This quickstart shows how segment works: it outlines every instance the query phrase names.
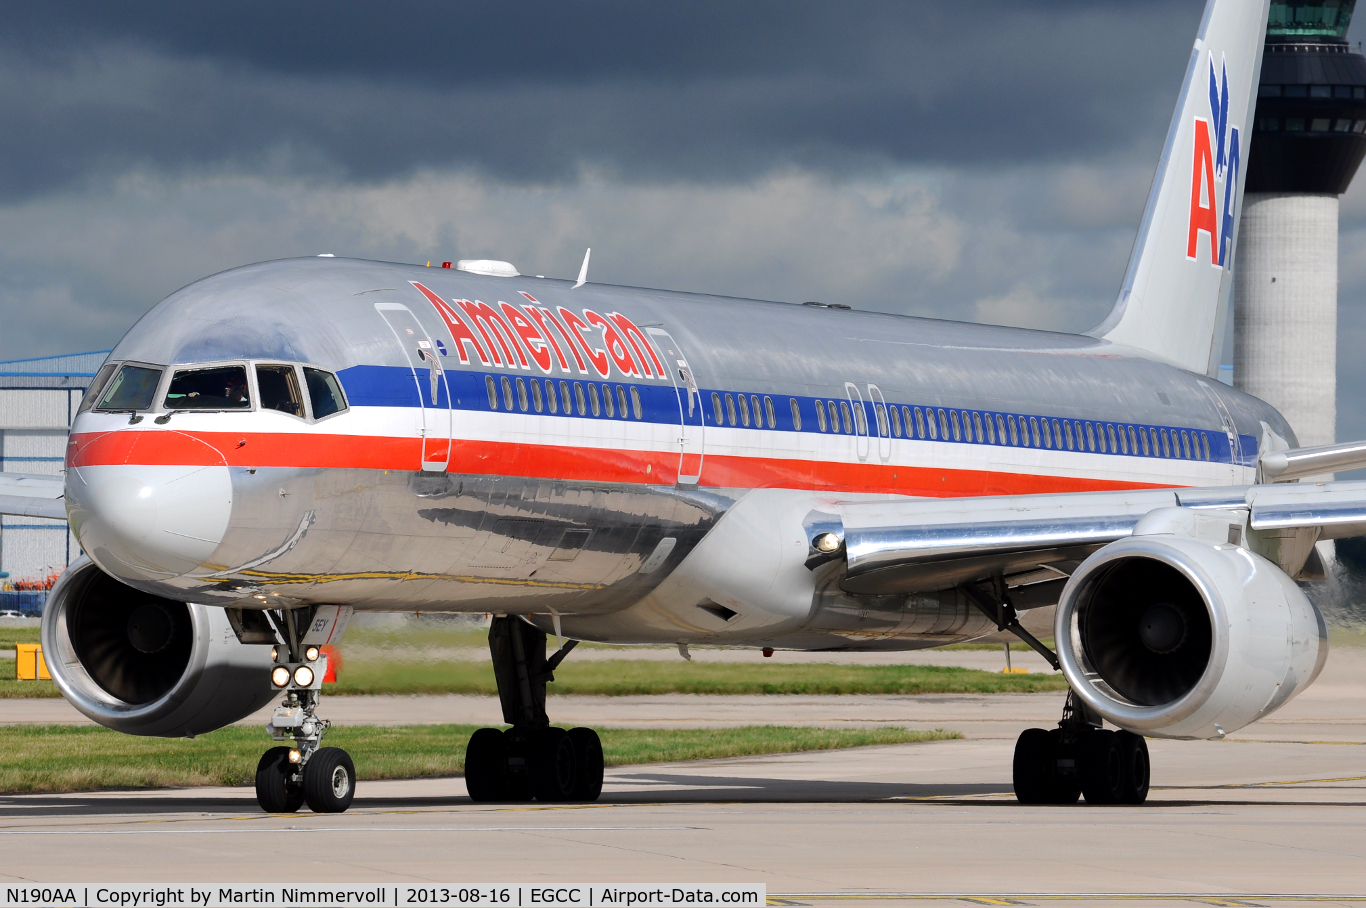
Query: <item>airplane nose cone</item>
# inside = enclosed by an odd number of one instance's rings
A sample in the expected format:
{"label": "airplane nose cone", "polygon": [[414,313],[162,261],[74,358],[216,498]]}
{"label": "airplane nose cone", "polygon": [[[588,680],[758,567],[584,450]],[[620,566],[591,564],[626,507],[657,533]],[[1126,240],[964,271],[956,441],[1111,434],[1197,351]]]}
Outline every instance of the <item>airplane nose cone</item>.
{"label": "airplane nose cone", "polygon": [[129,579],[160,580],[183,575],[201,566],[217,548],[228,529],[232,506],[232,486],[228,468],[217,451],[199,441],[196,446],[209,449],[215,464],[151,465],[124,463],[85,464],[68,469],[66,493],[72,528],[86,553],[107,572]]}

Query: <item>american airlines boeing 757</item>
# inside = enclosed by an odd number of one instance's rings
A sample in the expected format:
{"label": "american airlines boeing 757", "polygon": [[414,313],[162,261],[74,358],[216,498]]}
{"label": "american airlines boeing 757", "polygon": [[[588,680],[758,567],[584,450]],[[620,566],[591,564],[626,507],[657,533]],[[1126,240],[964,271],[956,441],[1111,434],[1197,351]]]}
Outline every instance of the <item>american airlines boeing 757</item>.
{"label": "american airlines boeing 757", "polygon": [[553,727],[546,710],[547,681],[578,640],[853,651],[921,649],[1011,630],[1064,673],[1070,688],[1058,727],[1022,733],[1013,763],[1016,796],[1030,803],[1142,803],[1149,787],[1147,737],[1220,738],[1276,710],[1315,679],[1328,653],[1323,618],[1297,583],[1320,569],[1317,541],[1366,533],[1366,483],[1301,480],[1366,463],[1366,443],[1303,449],[1273,407],[1212,380],[1228,301],[1268,0],[1209,0],[1126,274],[1110,317],[1083,336],[852,311],[525,277],[505,262],[476,261],[449,270],[328,257],[273,261],[215,274],[174,293],[141,317],[111,353],[74,418],[63,477],[0,477],[0,512],[68,517],[84,552],[51,591],[41,633],[50,671],[67,700],[98,723],[133,735],[192,736],[233,723],[278,698],[255,786],[265,811],[345,811],[355,791],[355,766],[343,750],[323,746],[320,645],[338,640],[354,611],[493,613],[489,642],[507,729],[480,729],[466,745],[466,785],[474,800],[595,800],[603,783],[602,747],[592,729]]}

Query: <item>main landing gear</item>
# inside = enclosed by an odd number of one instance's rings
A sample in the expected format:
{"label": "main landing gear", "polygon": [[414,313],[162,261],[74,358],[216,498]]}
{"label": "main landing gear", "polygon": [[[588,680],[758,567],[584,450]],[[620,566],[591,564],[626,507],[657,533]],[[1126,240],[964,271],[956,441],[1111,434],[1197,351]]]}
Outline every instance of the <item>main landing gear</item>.
{"label": "main landing gear", "polygon": [[547,660],[546,651],[547,634],[517,617],[495,617],[490,627],[489,643],[505,722],[512,726],[508,731],[485,727],[475,732],[468,743],[465,760],[465,776],[468,793],[475,802],[539,800],[543,802],[594,801],[599,797],[603,783],[604,759],[599,735],[590,728],[552,728],[545,710],[546,683],[553,680],[553,671],[578,642],[568,641]]}
{"label": "main landing gear", "polygon": [[1142,804],[1149,791],[1150,767],[1147,745],[1143,737],[1128,731],[1111,731],[1103,729],[1101,720],[1069,691],[1062,719],[1057,728],[1050,730],[1035,728],[1025,730],[1016,741],[1013,764],[1013,785],[1018,801],[1028,804],[1072,804],[1082,795],[1088,804]]}
{"label": "main landing gear", "polygon": [[273,688],[286,694],[265,729],[279,742],[290,742],[291,746],[277,746],[267,750],[258,763],[254,784],[260,808],[271,813],[295,813],[305,802],[314,813],[338,813],[347,810],[354,796],[357,775],[351,757],[341,748],[321,747],[321,739],[330,723],[316,715],[327,659],[316,646],[303,644],[301,629],[308,627],[312,610],[266,612],[284,644],[275,647],[271,681]]}

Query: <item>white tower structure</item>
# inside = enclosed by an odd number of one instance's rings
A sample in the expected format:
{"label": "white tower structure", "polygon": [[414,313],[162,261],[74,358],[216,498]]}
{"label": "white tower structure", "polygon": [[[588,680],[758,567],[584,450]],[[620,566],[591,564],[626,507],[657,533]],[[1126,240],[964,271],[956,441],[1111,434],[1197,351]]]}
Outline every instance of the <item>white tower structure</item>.
{"label": "white tower structure", "polygon": [[1234,382],[1237,387],[1275,405],[1289,421],[1301,446],[1333,443],[1336,431],[1336,328],[1339,195],[1346,190],[1366,152],[1366,60],[1344,40],[1356,0],[1272,0],[1270,11],[1235,265],[1234,330]]}

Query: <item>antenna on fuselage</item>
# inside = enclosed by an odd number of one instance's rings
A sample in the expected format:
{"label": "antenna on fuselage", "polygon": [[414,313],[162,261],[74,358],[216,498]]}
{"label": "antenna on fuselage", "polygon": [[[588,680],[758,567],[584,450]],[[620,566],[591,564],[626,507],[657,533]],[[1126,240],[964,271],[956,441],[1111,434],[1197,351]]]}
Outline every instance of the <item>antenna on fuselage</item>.
{"label": "antenna on fuselage", "polygon": [[586,251],[584,259],[576,282],[571,289],[576,289],[580,287],[585,283],[591,254],[591,246]]}

